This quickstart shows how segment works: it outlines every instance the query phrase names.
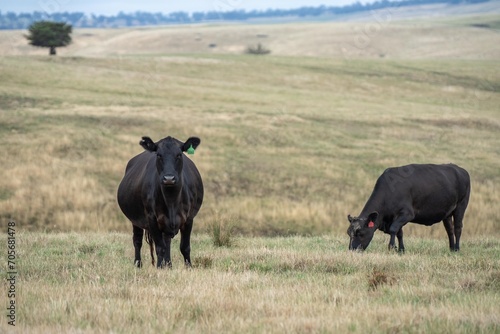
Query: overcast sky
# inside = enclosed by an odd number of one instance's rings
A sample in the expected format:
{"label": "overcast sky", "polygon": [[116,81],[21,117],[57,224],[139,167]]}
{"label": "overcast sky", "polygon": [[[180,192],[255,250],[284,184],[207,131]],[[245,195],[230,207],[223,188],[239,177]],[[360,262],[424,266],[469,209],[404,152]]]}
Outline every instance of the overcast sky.
{"label": "overcast sky", "polygon": [[[0,11],[4,13],[10,11],[17,12],[27,12],[40,11],[49,13],[54,12],[80,12],[109,15],[116,14],[121,11],[126,13],[138,11],[170,13],[168,12],[181,11],[191,12],[200,11],[209,11],[213,10],[220,11],[240,10],[243,9],[248,11],[254,9],[261,10],[270,8],[279,9],[285,9],[296,8],[306,6],[318,6],[322,5],[331,6],[341,6],[355,2],[356,0],[258,0],[187,0],[183,1],[151,0],[72,0],[0,0]],[[361,1],[360,2],[365,3],[368,1]]]}

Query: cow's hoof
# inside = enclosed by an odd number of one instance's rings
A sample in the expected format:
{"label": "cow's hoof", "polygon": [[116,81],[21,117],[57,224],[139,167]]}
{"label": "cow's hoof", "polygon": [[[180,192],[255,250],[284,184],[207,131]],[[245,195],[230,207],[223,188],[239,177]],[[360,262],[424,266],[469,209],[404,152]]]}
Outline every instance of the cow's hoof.
{"label": "cow's hoof", "polygon": [[157,268],[159,269],[163,269],[167,268],[168,269],[172,269],[172,263],[171,261],[165,262],[167,261],[162,261],[159,263],[158,264]]}
{"label": "cow's hoof", "polygon": [[140,268],[142,267],[142,261],[140,260],[135,260],[134,265],[135,267]]}

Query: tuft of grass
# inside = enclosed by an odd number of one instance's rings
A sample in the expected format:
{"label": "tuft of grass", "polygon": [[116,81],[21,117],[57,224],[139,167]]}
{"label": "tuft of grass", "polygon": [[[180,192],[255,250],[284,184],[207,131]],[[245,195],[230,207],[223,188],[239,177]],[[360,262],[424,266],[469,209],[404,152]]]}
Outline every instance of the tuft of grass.
{"label": "tuft of grass", "polygon": [[214,217],[208,225],[208,231],[211,236],[213,245],[217,247],[230,247],[234,245],[235,220],[222,216],[218,213],[215,213]]}
{"label": "tuft of grass", "polygon": [[395,282],[395,278],[389,274],[386,270],[374,268],[368,277],[368,282],[369,290],[376,290],[382,285],[390,285],[394,283]]}
{"label": "tuft of grass", "polygon": [[213,258],[208,256],[201,256],[194,259],[194,267],[203,268],[211,268],[213,264]]}

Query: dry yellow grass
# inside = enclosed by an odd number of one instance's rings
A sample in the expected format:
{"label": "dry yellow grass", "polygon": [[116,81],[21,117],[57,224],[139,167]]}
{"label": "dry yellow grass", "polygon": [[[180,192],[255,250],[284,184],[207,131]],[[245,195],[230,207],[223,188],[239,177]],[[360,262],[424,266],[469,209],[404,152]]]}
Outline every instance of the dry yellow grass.
{"label": "dry yellow grass", "polygon": [[406,254],[387,253],[379,235],[372,249],[365,253],[348,252],[344,237],[237,238],[235,247],[216,248],[206,234],[195,235],[193,242],[193,270],[183,269],[178,240],[174,239],[173,270],[158,270],[149,265],[137,270],[132,264],[133,253],[130,234],[114,233],[18,233],[17,324],[15,332],[2,319],[0,326],[2,333],[30,332],[97,333],[176,332],[184,333],[257,332],[290,333],[318,332],[387,333],[496,333],[500,328],[500,320],[498,312],[500,283],[499,242],[494,238],[472,238],[461,254],[450,253],[436,240],[409,240]]}
{"label": "dry yellow grass", "polygon": [[[198,28],[205,34],[230,35],[238,41],[262,28],[280,30],[281,37],[270,48],[288,50],[290,56],[299,49],[286,43],[307,43],[321,31],[350,29],[350,24],[333,23],[293,25],[168,27],[152,29],[92,30],[93,45],[104,48],[93,55],[97,58],[30,56],[4,56],[0,58],[1,153],[4,177],[0,182],[0,211],[3,219],[16,219],[23,228],[53,231],[128,231],[130,226],[118,209],[115,199],[116,188],[128,159],[142,150],[137,143],[142,134],[157,139],[170,134],[180,139],[195,135],[202,137],[202,145],[193,158],[201,171],[207,190],[207,197],[194,228],[200,232],[217,211],[235,218],[237,231],[256,235],[345,233],[348,213],[357,214],[367,199],[377,178],[386,167],[414,163],[457,163],[471,172],[473,190],[465,221],[464,239],[472,235],[498,235],[500,214],[498,184],[499,180],[500,80],[496,38],[490,30],[474,28],[464,22],[425,23],[425,29],[410,22],[394,23],[394,39],[389,46],[374,38],[373,43],[384,49],[398,49],[404,59],[366,59],[275,56],[255,57],[229,54],[155,55],[159,50],[155,44],[148,44],[147,55],[139,56],[122,47],[134,44],[140,36],[157,39],[167,33],[185,42],[185,35]],[[415,48],[398,42],[410,33],[417,39],[424,31],[438,39],[448,39],[447,28],[462,36],[475,36],[474,41],[482,43],[481,52],[469,57],[463,48],[472,44],[451,39],[457,54],[444,60],[432,59],[451,48],[445,43],[416,59],[408,54]],[[441,225],[428,228],[417,226],[407,226],[407,235],[446,237]],[[92,52],[76,35],[74,49],[67,48],[66,54]],[[301,37],[286,39],[284,31],[301,32]],[[196,52],[179,45],[178,52]],[[316,55],[328,56],[319,46]],[[112,44],[109,40],[122,40],[121,44]]]}

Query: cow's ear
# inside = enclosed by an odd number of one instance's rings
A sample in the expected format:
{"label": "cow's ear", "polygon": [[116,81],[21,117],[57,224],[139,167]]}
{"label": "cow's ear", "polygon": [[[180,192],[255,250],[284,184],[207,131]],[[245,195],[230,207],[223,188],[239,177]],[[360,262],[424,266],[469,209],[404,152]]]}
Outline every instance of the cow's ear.
{"label": "cow's ear", "polygon": [[153,142],[151,138],[147,137],[142,137],[142,141],[141,139],[140,144],[145,150],[152,152],[156,152],[157,150],[157,145]]}
{"label": "cow's ear", "polygon": [[182,145],[181,150],[184,152],[188,151],[190,149],[194,150],[193,151],[197,148],[201,141],[198,137],[191,137]]}
{"label": "cow's ear", "polygon": [[377,214],[379,213],[375,211],[371,213],[368,216],[368,223],[373,222],[373,223],[376,222],[377,219],[379,214]]}
{"label": "cow's ear", "polygon": [[354,219],[353,218],[349,213],[347,217],[349,222],[352,223]]}

